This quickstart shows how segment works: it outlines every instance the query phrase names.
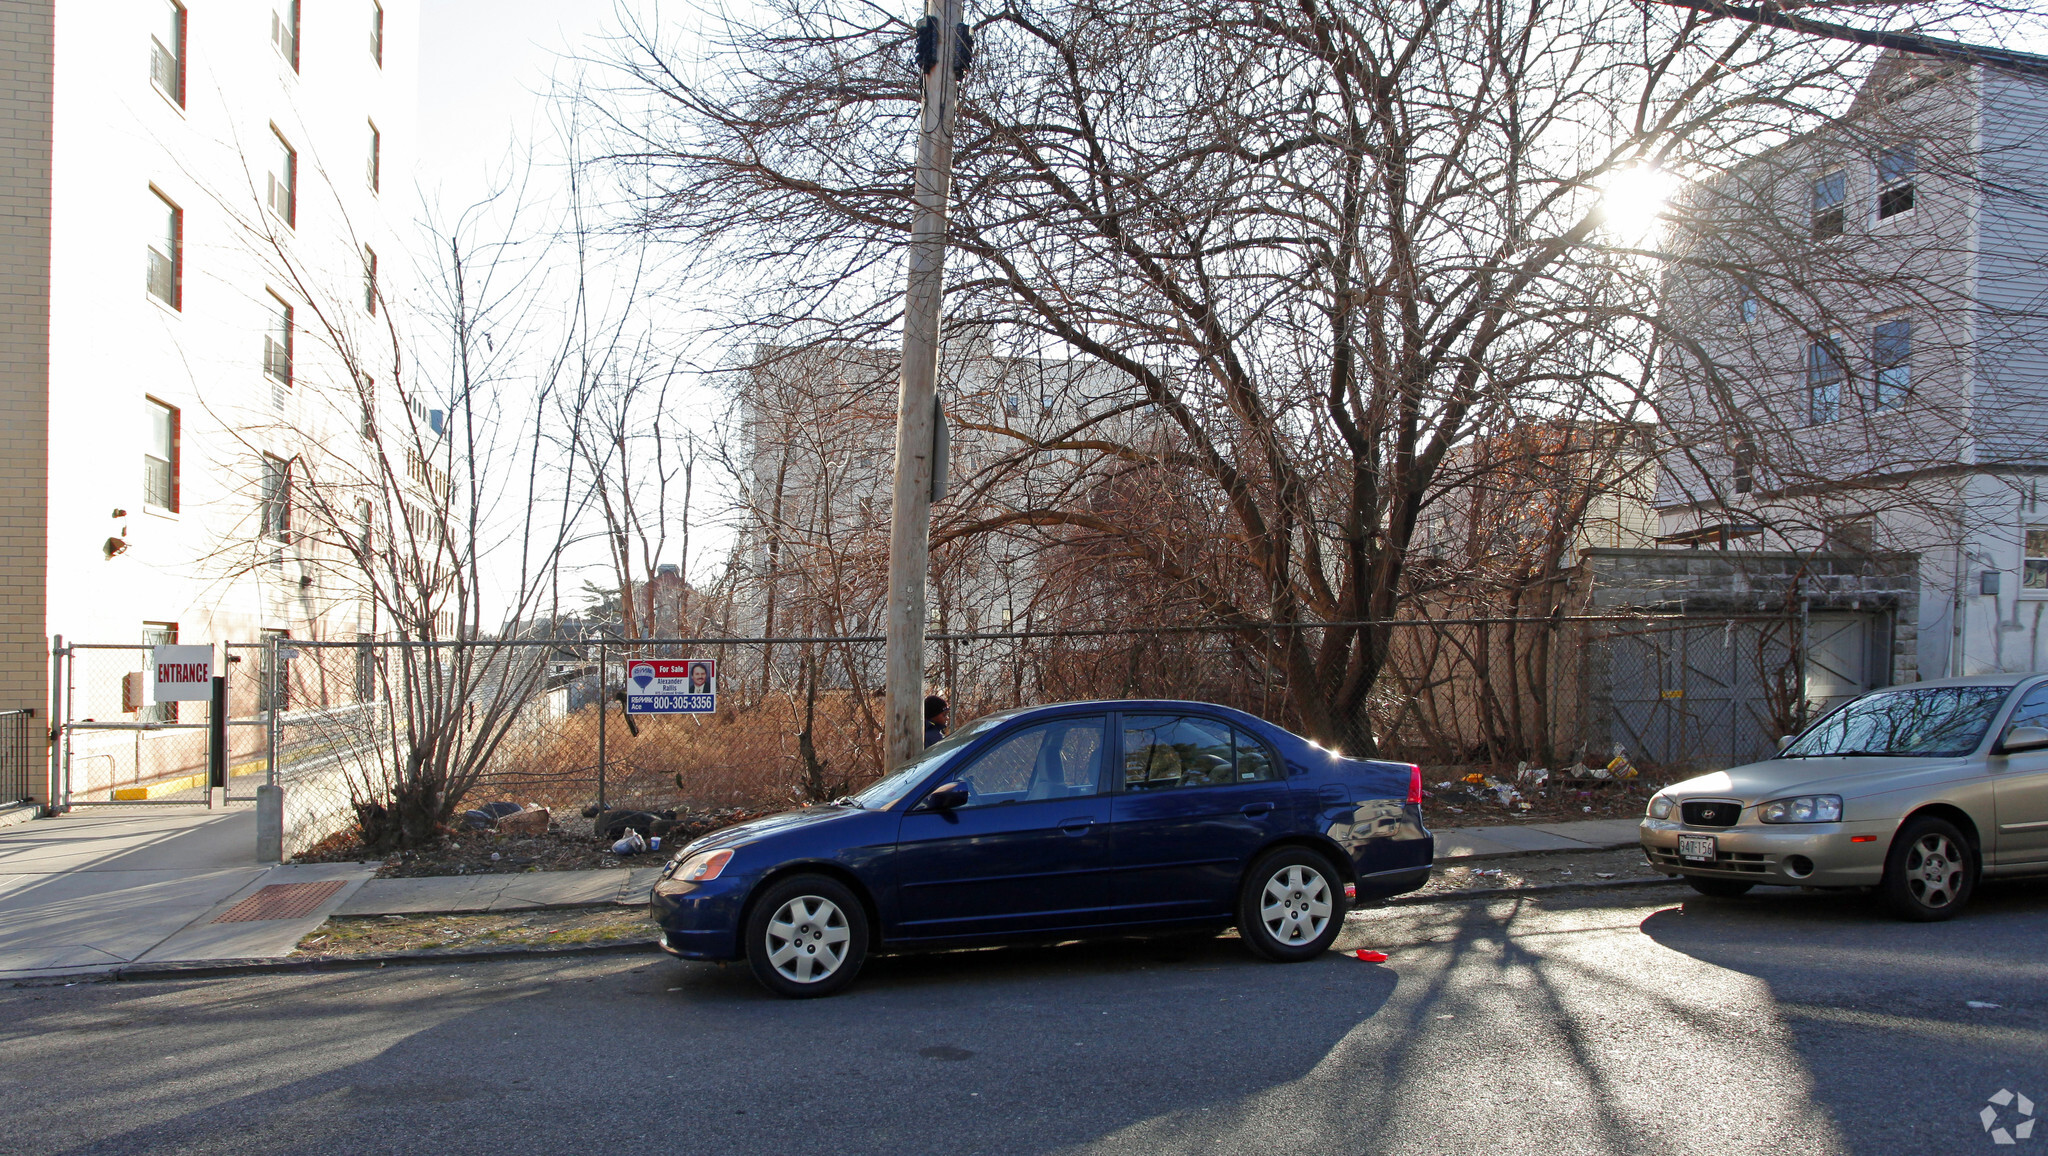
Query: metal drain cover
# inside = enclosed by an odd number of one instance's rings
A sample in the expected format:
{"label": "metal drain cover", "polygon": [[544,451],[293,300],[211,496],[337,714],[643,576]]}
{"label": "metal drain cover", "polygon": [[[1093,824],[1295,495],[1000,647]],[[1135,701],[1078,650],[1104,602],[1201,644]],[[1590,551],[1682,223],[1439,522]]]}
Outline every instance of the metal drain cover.
{"label": "metal drain cover", "polygon": [[345,886],[345,880],[267,885],[213,920],[217,923],[292,919],[304,917],[319,908],[321,904]]}

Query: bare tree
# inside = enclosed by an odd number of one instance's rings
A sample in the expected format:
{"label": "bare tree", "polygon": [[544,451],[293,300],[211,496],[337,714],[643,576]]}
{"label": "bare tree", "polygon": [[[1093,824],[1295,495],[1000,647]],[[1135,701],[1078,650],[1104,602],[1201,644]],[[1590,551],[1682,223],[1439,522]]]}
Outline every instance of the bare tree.
{"label": "bare tree", "polygon": [[268,415],[236,424],[252,511],[216,551],[225,570],[295,587],[310,642],[289,679],[290,710],[278,725],[318,732],[319,744],[338,751],[365,844],[377,848],[412,846],[434,839],[484,773],[546,669],[540,653],[495,650],[486,638],[502,624],[552,617],[560,607],[559,564],[582,514],[585,493],[552,452],[553,385],[527,363],[539,298],[534,266],[545,258],[546,237],[529,235],[522,206],[510,193],[431,228],[418,291],[394,298],[351,246],[337,263],[265,211],[222,198],[282,295],[278,334],[265,358],[276,401]]}
{"label": "bare tree", "polygon": [[[1689,12],[1594,0],[1535,10],[1374,1],[1341,5],[1111,0],[1001,8],[977,22],[978,60],[961,99],[949,311],[1014,343],[1046,340],[1117,375],[1120,393],[1066,428],[1018,440],[1018,455],[1090,455],[1094,472],[1152,475],[1211,523],[1174,533],[1069,500],[976,511],[945,531],[951,537],[1027,527],[1089,537],[1129,558],[1219,626],[1235,626],[1283,678],[1308,733],[1361,750],[1375,743],[1364,707],[1386,663],[1420,517],[1446,488],[1445,461],[1480,430],[1563,410],[1626,423],[1654,417],[1652,374],[1674,330],[1662,286],[1666,271],[1699,262],[1624,230],[1601,191],[1664,174],[1723,172],[1850,108],[1867,50]],[[904,23],[867,5],[775,3],[757,20],[723,22],[720,51],[690,61],[649,24],[628,25],[618,65],[636,98],[627,117],[610,91],[615,159],[646,189],[634,224],[714,253],[713,267],[746,286],[734,321],[866,339],[896,323],[891,273],[909,220],[908,145],[917,96]]]}

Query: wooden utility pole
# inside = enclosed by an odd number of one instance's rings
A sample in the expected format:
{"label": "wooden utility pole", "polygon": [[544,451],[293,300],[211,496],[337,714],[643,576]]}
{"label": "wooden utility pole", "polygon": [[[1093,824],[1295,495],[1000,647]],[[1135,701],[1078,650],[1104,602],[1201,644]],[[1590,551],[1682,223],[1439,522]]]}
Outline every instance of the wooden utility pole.
{"label": "wooden utility pole", "polygon": [[965,69],[968,46],[960,34],[963,0],[926,0],[926,15],[919,26],[917,58],[923,73],[923,101],[914,188],[916,207],[909,255],[891,521],[886,643],[884,762],[892,769],[917,756],[923,749],[924,645],[929,548],[929,517],[934,475],[936,385],[945,243],[952,162],[952,134],[959,72]]}

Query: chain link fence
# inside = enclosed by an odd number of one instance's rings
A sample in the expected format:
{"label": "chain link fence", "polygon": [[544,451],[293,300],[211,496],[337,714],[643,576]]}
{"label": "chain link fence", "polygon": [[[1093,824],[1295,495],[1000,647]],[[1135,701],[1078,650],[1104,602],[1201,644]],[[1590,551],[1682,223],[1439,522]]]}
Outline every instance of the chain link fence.
{"label": "chain link fence", "polygon": [[[647,809],[757,807],[836,797],[880,775],[885,644],[876,636],[641,640],[294,641],[280,637],[225,645],[229,798],[250,798],[265,780],[283,786],[288,853],[361,823],[365,807],[422,784],[475,805],[500,799],[572,811],[590,804]],[[1382,624],[1383,664],[1375,680],[1328,660],[1360,624],[994,632],[928,638],[927,684],[950,700],[954,725],[1009,708],[1086,699],[1189,699],[1229,705],[1352,750],[1371,738],[1381,755],[1437,768],[1600,767],[1618,753],[1648,772],[1726,766],[1762,757],[1820,706],[1805,672],[1804,622],[1798,615],[1588,615],[1414,620]],[[55,675],[62,711],[57,737],[69,802],[204,802],[209,788],[208,703],[147,703],[147,645],[72,645],[59,650]],[[628,696],[651,664],[701,662],[712,697],[689,715],[628,711]],[[23,754],[0,789],[24,792],[39,769]],[[35,745],[11,742],[0,718],[0,749]]]}
{"label": "chain link fence", "polygon": [[[234,650],[255,671],[241,704],[274,724],[278,782],[286,788],[288,845],[297,848],[356,823],[356,807],[421,776],[462,792],[467,806],[501,799],[571,811],[592,804],[645,809],[751,807],[836,797],[880,775],[884,644],[877,636],[750,639],[282,642]],[[1804,718],[1797,616],[1617,616],[1399,621],[1389,630],[1384,671],[1351,715],[1378,740],[1380,755],[1435,767],[1600,766],[1619,752],[1647,771],[1726,766],[1763,756]],[[927,682],[951,701],[953,724],[1012,707],[1086,699],[1192,699],[1232,706],[1308,734],[1346,694],[1349,672],[1294,674],[1326,644],[1332,626],[1016,632],[930,637]],[[693,714],[628,713],[636,664],[700,659],[715,668],[715,710]]]}

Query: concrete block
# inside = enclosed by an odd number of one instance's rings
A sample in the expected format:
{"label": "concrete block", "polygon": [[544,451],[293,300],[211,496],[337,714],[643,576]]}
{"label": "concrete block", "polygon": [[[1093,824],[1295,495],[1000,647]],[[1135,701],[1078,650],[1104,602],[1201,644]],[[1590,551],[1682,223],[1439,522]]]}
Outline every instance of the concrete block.
{"label": "concrete block", "polygon": [[256,821],[256,857],[259,862],[276,863],[282,861],[284,838],[284,787],[265,784],[257,788]]}

